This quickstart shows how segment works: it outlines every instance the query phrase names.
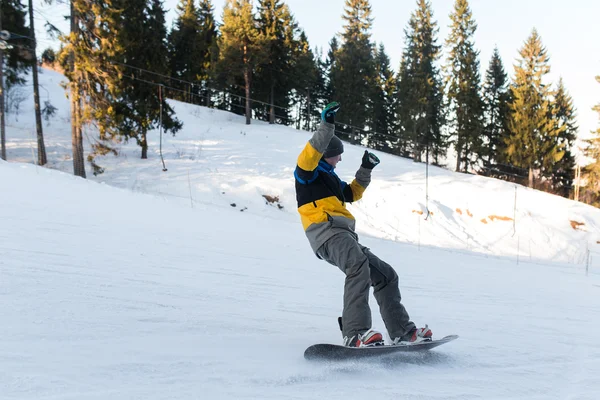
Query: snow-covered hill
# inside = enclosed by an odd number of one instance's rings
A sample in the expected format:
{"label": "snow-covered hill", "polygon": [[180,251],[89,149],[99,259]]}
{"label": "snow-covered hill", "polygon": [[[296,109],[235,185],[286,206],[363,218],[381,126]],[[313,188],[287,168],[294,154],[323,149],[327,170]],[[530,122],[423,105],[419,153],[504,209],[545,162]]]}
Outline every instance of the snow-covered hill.
{"label": "snow-covered hill", "polygon": [[[429,208],[433,216],[426,221],[421,214],[425,209],[425,165],[406,159],[380,153],[382,163],[374,172],[373,181],[365,198],[350,208],[359,221],[358,230],[372,236],[407,243],[478,252],[489,255],[570,263],[580,267],[588,262],[587,252],[600,251],[600,210],[583,204],[495,179],[455,173],[445,169],[430,167],[429,194]],[[135,191],[185,199],[190,205],[228,207],[232,204],[248,213],[290,221],[298,221],[292,174],[298,154],[310,136],[307,132],[255,121],[250,126],[244,125],[244,118],[230,113],[172,101],[178,117],[186,125],[175,137],[163,134],[163,153],[168,171],[163,173],[159,152],[159,133],[154,130],[150,136],[150,160],[140,160],[140,148],[133,143],[120,146],[120,157],[106,156],[97,161],[106,168],[105,174],[95,177],[88,171],[91,180]],[[49,99],[58,111],[44,126],[50,168],[72,172],[69,106],[64,90],[59,85],[64,76],[49,70],[44,70],[41,76],[43,100]],[[11,161],[33,162],[36,147],[31,95],[20,106],[20,112],[8,115],[8,156]],[[337,170],[341,177],[350,181],[359,165],[363,147],[348,145]],[[278,198],[280,207],[266,206],[264,195]],[[94,133],[88,132],[85,141],[88,149]]]}
{"label": "snow-covered hill", "polygon": [[[21,105],[19,114],[8,115],[8,163],[0,162],[0,222],[0,398],[13,399],[278,399],[285,398],[556,399],[595,399],[600,391],[600,345],[595,342],[600,326],[600,270],[593,261],[586,276],[586,254],[598,247],[600,212],[594,208],[518,186],[515,221],[501,219],[514,217],[515,185],[430,167],[430,219],[420,215],[425,202],[424,165],[384,154],[363,200],[352,206],[363,243],[398,270],[404,304],[417,324],[428,323],[436,336],[457,333],[462,338],[423,356],[409,355],[400,364],[365,363],[313,364],[302,359],[303,349],[314,342],[340,342],[336,319],[341,310],[343,274],[311,253],[296,214],[292,174],[297,154],[311,134],[256,122],[249,127],[236,115],[173,102],[184,128],[176,137],[164,136],[163,151],[168,171],[163,172],[158,152],[158,132],[152,134],[150,160],[140,160],[135,144],[121,146],[121,156],[100,159],[107,172],[84,181],[71,175],[68,105],[59,84],[61,75],[46,70],[40,78],[58,113],[45,127],[50,169],[30,164],[35,143],[29,100]],[[347,145],[337,174],[350,180],[359,164],[363,148]],[[384,330],[373,298],[374,327]],[[279,197],[276,203],[268,203],[263,196]]]}

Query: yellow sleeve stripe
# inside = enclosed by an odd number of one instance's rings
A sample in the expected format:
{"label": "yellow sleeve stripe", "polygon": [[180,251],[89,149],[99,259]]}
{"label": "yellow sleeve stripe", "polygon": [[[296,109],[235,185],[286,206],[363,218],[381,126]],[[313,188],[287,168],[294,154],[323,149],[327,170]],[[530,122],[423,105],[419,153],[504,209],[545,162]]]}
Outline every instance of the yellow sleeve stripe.
{"label": "yellow sleeve stripe", "polygon": [[358,183],[356,179],[354,179],[350,185],[349,185],[352,191],[353,195],[353,201],[357,201],[361,199],[363,194],[365,190],[365,188]]}
{"label": "yellow sleeve stripe", "polygon": [[322,156],[322,153],[320,153],[308,142],[303,150],[300,154],[298,158],[298,166],[302,169],[306,171],[312,171],[316,169],[320,160]]}

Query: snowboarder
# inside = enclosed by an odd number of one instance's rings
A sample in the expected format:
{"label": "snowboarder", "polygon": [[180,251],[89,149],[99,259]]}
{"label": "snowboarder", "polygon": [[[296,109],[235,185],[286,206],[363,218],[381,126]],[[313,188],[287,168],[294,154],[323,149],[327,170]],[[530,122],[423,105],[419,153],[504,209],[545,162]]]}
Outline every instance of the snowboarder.
{"label": "snowboarder", "polygon": [[427,326],[417,329],[402,304],[397,274],[391,266],[378,258],[366,247],[360,244],[355,229],[355,217],[346,209],[346,204],[359,200],[370,183],[372,169],[381,162],[374,154],[365,150],[362,161],[353,181],[349,184],[341,180],[334,171],[344,150],[342,142],[335,134],[334,118],[341,105],[333,101],[322,112],[320,126],[299,155],[294,175],[299,214],[308,240],[317,257],[339,268],[346,276],[345,280],[342,317],[340,322],[344,346],[359,347],[385,344],[382,334],[372,329],[371,311],[368,303],[370,286],[374,287],[374,295],[379,305],[381,315],[393,344],[431,340],[432,332]]}

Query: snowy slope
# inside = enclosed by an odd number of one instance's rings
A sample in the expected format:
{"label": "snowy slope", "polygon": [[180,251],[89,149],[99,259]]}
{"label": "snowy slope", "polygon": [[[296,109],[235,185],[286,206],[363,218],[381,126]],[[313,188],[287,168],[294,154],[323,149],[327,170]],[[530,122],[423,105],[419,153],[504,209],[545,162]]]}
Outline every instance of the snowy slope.
{"label": "snowy slope", "polygon": [[[235,399],[328,398],[512,399],[525,398],[595,399],[600,390],[600,345],[597,341],[600,316],[600,281],[596,275],[588,277],[569,266],[517,265],[512,259],[498,260],[416,247],[368,237],[363,242],[396,267],[401,279],[404,301],[416,323],[429,323],[438,336],[459,332],[461,339],[424,356],[410,356],[399,364],[311,364],[302,359],[303,349],[316,341],[340,342],[335,320],[340,311],[343,283],[341,272],[312,256],[296,223],[217,207],[192,207],[162,197],[133,193],[29,165],[0,163],[0,180],[9,195],[0,197],[1,278],[0,293],[0,391],[2,399]],[[380,318],[374,318],[376,328],[384,328]]]}
{"label": "snowy slope", "polygon": [[[9,115],[9,163],[0,162],[0,222],[0,398],[5,399],[346,399],[350,398],[489,399],[597,399],[600,389],[600,345],[596,341],[600,327],[600,272],[593,262],[587,277],[580,257],[596,242],[597,209],[519,187],[515,236],[511,221],[490,221],[489,215],[512,216],[515,186],[503,182],[431,168],[430,207],[435,214],[426,221],[415,212],[424,209],[423,165],[384,155],[364,200],[351,207],[357,218],[362,242],[398,270],[405,305],[417,324],[428,323],[436,336],[457,333],[461,338],[426,355],[409,355],[400,364],[368,363],[315,364],[304,361],[302,351],[313,342],[340,342],[336,319],[341,310],[343,274],[311,253],[295,212],[292,174],[295,158],[310,134],[258,123],[248,127],[236,115],[173,103],[186,126],[175,138],[165,136],[164,151],[168,172],[162,172],[155,132],[150,160],[141,161],[134,145],[122,145],[120,157],[105,157],[106,174],[85,181],[56,170],[71,171],[68,106],[59,87],[60,75],[45,70],[42,80],[59,112],[45,129],[52,170],[18,162],[31,161],[32,127],[24,103],[20,116]],[[351,180],[363,149],[348,145],[338,174]],[[282,209],[265,202],[263,195],[279,196]],[[373,298],[374,328],[384,329]],[[573,230],[569,220],[583,222],[582,230]]]}
{"label": "snowy slope", "polygon": [[[379,152],[382,162],[374,172],[372,185],[362,201],[349,207],[359,220],[358,231],[372,236],[408,243],[479,252],[488,255],[517,257],[521,259],[567,262],[580,267],[586,263],[588,250],[600,257],[600,210],[556,196],[532,190],[499,180],[455,173],[445,169],[430,167],[429,194],[429,208],[434,215],[426,221],[420,213],[425,210],[425,165]],[[135,191],[185,199],[190,204],[225,207],[235,203],[238,209],[266,217],[298,221],[292,175],[297,156],[310,136],[305,132],[255,121],[249,126],[244,125],[244,118],[225,112],[172,102],[178,116],[186,125],[175,137],[163,134],[163,153],[168,171],[163,173],[159,153],[159,131],[150,132],[150,160],[139,160],[139,149],[135,144],[119,145],[120,157],[106,156],[97,161],[108,170],[96,178],[88,171],[89,179]],[[57,114],[44,126],[50,167],[72,173],[69,103],[59,83],[65,79],[56,72],[45,70],[41,76],[43,100],[49,99],[58,109]],[[21,105],[19,114],[8,115],[8,160],[30,162],[36,155],[35,126],[30,98]],[[337,170],[341,177],[350,181],[359,165],[364,147],[346,145],[346,150]],[[263,195],[278,196],[283,210],[265,205]],[[86,146],[93,138],[93,132],[86,132]]]}

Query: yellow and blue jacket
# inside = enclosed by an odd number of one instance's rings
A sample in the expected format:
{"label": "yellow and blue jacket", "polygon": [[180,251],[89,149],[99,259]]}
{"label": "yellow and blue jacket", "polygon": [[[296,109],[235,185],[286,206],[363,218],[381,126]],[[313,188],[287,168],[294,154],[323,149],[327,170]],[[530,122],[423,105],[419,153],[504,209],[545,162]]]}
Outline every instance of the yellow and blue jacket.
{"label": "yellow and blue jacket", "polygon": [[334,125],[322,121],[319,128],[308,142],[298,157],[297,165],[294,174],[298,209],[303,227],[312,249],[316,253],[322,244],[334,235],[344,231],[348,231],[355,235],[355,218],[346,207],[346,203],[350,203],[360,200],[371,179],[371,170],[361,167],[357,172],[354,180],[348,184],[339,178],[331,165],[321,159],[334,133]]}

